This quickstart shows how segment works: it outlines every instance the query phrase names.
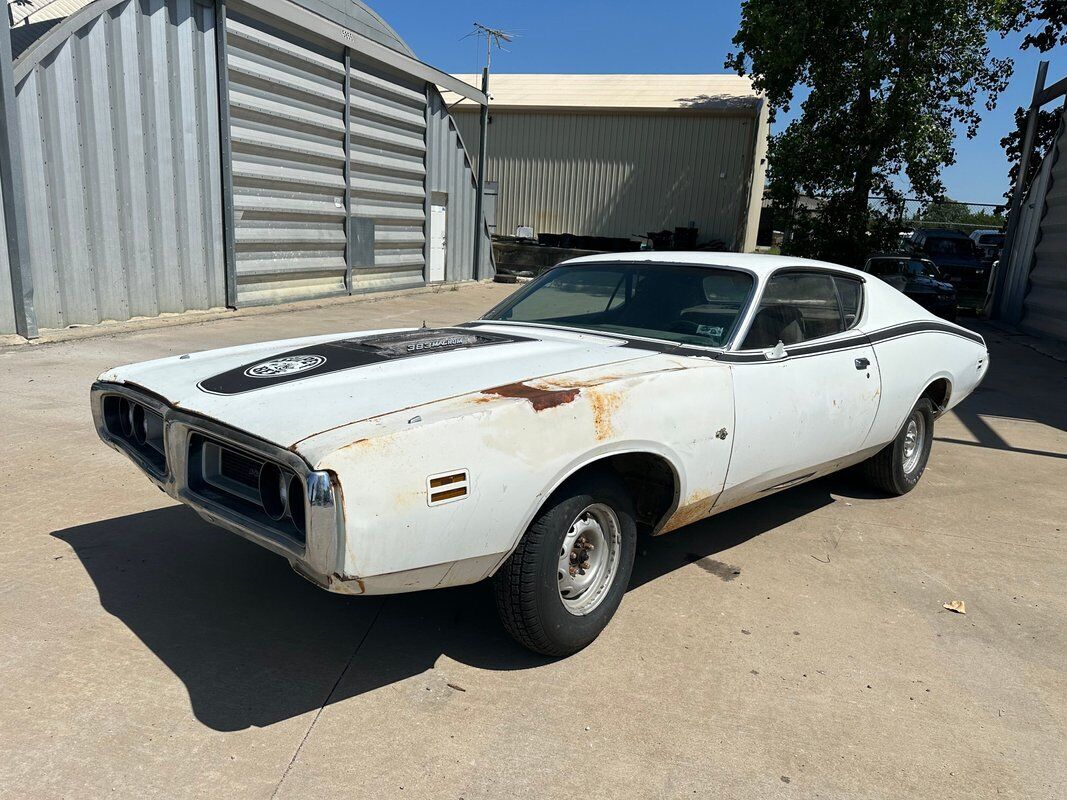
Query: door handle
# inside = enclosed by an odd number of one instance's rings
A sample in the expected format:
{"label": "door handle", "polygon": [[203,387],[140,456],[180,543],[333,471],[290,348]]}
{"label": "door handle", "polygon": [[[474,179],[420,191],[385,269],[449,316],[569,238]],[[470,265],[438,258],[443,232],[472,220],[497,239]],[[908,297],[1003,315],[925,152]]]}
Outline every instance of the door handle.
{"label": "door handle", "polygon": [[856,370],[866,370],[870,365],[870,359],[863,357],[865,358],[856,358],[854,362]]}

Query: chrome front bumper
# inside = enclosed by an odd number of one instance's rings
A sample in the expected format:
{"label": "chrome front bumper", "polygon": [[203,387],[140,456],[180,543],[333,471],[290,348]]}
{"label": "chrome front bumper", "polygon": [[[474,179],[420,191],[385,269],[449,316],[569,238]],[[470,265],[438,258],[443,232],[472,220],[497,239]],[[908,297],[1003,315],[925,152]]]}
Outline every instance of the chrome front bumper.
{"label": "chrome front bumper", "polygon": [[[91,388],[91,404],[95,426],[102,441],[133,460],[156,485],[173,498],[191,507],[207,521],[241,536],[287,558],[296,571],[321,587],[340,592],[359,593],[359,581],[344,581],[340,577],[344,527],[340,490],[332,473],[312,470],[304,460],[292,452],[204,418],[175,409],[152,395],[123,385],[97,382]],[[190,438],[195,434],[207,436],[288,468],[302,477],[307,493],[307,521],[304,543],[266,527],[236,510],[192,491],[189,481]],[[163,417],[166,469],[161,473],[124,440],[112,434],[105,419],[104,398],[108,396],[120,396],[141,404]]]}

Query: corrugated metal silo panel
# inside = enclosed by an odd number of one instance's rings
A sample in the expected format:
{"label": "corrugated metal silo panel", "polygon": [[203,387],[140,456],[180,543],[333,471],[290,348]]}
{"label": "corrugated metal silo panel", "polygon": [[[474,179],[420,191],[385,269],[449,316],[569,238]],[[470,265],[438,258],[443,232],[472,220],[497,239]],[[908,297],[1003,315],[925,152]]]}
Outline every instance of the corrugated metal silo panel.
{"label": "corrugated metal silo panel", "polygon": [[340,45],[311,41],[256,16],[250,7],[234,5],[228,12],[227,27],[230,130],[234,200],[237,294],[239,304],[277,302],[346,292],[344,152],[344,54]]}
{"label": "corrugated metal silo panel", "polygon": [[1019,327],[1029,332],[1067,341],[1067,114],[1062,114],[1058,138],[1046,158],[1052,159],[1045,194],[1044,214],[1040,218],[1040,229],[1036,246],[1033,251],[1033,266],[1029,276],[1030,288],[1024,300],[1024,315]]}
{"label": "corrugated metal silo panel", "polygon": [[353,51],[349,75],[350,197],[352,217],[374,221],[373,263],[353,263],[352,291],[403,288],[424,283],[426,103],[423,82],[368,62]]}
{"label": "corrugated metal silo panel", "polygon": [[217,202],[209,199],[218,165],[218,138],[204,122],[217,117],[213,6],[184,0],[130,0],[89,19],[81,29],[31,68],[16,75],[26,191],[27,225],[39,325],[51,328],[221,305],[222,261]]}

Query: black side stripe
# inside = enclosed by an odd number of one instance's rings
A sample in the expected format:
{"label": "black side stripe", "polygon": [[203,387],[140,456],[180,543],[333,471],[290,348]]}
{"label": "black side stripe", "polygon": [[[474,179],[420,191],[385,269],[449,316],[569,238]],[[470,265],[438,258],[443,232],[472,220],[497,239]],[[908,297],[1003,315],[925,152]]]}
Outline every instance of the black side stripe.
{"label": "black side stripe", "polygon": [[910,322],[888,327],[867,335],[873,343],[899,337],[900,336],[929,331],[945,333],[967,339],[981,345],[985,344],[983,337],[971,331],[936,321],[922,321],[918,322]]}
{"label": "black side stripe", "polygon": [[[788,346],[784,358],[773,360],[779,362],[789,359],[806,357],[830,352],[843,351],[870,346],[876,343],[926,332],[936,332],[957,336],[981,345],[986,343],[978,333],[933,320],[902,323],[867,334],[857,333],[849,337],[830,341],[818,341]],[[626,339],[617,346],[651,352],[703,358],[730,363],[768,363],[763,350],[735,351],[723,351],[664,341],[650,341],[638,339]],[[458,327],[474,327],[493,323],[492,319],[487,321],[466,323]],[[613,338],[622,338],[615,334],[591,330],[591,333]]]}

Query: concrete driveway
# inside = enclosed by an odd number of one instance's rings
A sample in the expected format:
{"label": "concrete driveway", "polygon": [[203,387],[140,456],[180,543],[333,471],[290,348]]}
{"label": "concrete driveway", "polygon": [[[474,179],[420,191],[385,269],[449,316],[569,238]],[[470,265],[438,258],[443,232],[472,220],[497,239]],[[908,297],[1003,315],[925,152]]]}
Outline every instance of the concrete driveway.
{"label": "concrete driveway", "polygon": [[[4,511],[0,545],[0,797],[461,798],[506,797],[1063,798],[1067,788],[1067,365],[1027,349],[1020,339],[991,333],[992,374],[972,399],[938,424],[931,465],[919,489],[903,499],[880,499],[844,475],[804,486],[642,545],[632,586],[615,621],[595,644],[575,657],[555,662],[525,653],[499,628],[487,586],[385,598],[346,598],[323,593],[292,573],[285,561],[205,523],[151,486],[127,461],[97,441],[88,415],[88,387],[97,373],[116,363],[274,337],[402,324],[446,324],[474,317],[513,288],[496,285],[1,350],[0,493]],[[966,601],[966,617],[941,608],[955,598]]]}

